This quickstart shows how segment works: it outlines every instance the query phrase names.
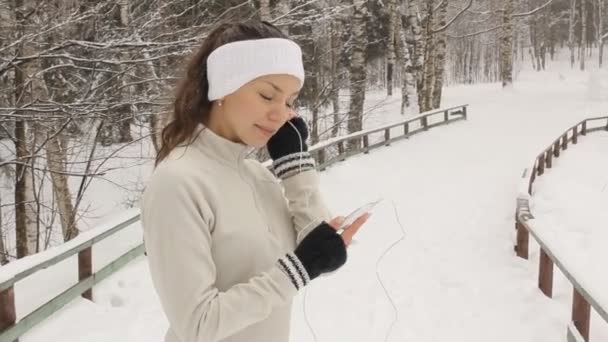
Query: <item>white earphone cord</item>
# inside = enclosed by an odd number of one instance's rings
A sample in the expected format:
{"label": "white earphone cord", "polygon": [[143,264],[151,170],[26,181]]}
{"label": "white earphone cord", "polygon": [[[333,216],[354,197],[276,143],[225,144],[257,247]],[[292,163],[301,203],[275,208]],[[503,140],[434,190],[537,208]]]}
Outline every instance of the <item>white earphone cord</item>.
{"label": "white earphone cord", "polygon": [[[405,237],[405,230],[399,218],[397,210],[393,199],[391,201],[393,206],[396,219],[400,227],[402,234],[402,236],[390,245],[382,254],[376,262],[376,276],[393,308],[396,316],[387,332],[384,342],[388,341],[388,339],[395,323],[396,323],[398,315],[398,310],[396,305],[390,296],[390,295],[379,274],[378,270],[379,264],[389,251],[402,241]],[[304,290],[303,305],[303,312],[306,323],[312,335],[315,342],[319,342],[315,332],[311,325],[307,315],[306,307],[308,288],[307,286]],[[303,140],[299,131],[292,122],[288,121],[286,122],[295,130],[299,138],[300,146],[300,172],[302,167],[301,161],[303,154]]]}

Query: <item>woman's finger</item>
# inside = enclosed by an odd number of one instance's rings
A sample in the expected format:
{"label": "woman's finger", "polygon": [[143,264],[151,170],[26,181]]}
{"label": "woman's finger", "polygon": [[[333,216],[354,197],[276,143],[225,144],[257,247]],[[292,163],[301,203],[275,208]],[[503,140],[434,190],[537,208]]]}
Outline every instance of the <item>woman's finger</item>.
{"label": "woman's finger", "polygon": [[336,229],[336,230],[340,228],[345,219],[343,216],[337,216],[330,221],[329,224],[332,228]]}
{"label": "woman's finger", "polygon": [[370,216],[371,215],[370,213],[366,213],[358,218],[348,227],[347,227],[341,235],[346,245],[349,245],[351,242],[353,237],[364,223],[365,223]]}

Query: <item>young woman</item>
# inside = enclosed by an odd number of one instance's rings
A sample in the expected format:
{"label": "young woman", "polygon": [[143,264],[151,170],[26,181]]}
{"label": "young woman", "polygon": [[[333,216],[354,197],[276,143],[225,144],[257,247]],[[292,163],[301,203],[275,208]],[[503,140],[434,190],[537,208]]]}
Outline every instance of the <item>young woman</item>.
{"label": "young woman", "polygon": [[[293,297],[312,280],[324,273],[335,271],[346,262],[346,248],[355,233],[368,217],[363,215],[340,235],[336,230],[342,218],[331,218],[318,188],[318,177],[313,159],[307,151],[308,130],[303,119],[293,114],[292,106],[304,82],[304,72],[300,47],[275,27],[265,22],[243,22],[222,25],[212,31],[188,64],[185,76],[177,91],[172,118],[162,133],[162,146],[156,161],[156,166],[141,201],[142,223],[151,276],[170,326],[166,336],[167,342],[287,342],[290,334],[290,314]],[[254,159],[248,158],[255,149],[266,147],[273,161],[272,173]]]}

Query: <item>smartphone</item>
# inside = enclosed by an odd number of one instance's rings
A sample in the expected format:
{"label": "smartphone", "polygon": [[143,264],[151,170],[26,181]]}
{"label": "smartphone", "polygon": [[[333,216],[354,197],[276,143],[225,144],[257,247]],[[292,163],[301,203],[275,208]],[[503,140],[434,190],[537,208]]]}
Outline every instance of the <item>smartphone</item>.
{"label": "smartphone", "polygon": [[340,234],[358,218],[367,213],[371,211],[374,207],[376,205],[382,200],[380,199],[377,200],[372,202],[370,202],[358,208],[349,214],[345,219],[338,229],[338,234]]}

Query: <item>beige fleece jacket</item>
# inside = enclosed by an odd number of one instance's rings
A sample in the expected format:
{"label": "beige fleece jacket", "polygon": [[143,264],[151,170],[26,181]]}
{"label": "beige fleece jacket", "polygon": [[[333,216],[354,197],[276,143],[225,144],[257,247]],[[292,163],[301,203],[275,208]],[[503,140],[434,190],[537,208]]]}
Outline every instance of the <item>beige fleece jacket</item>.
{"label": "beige fleece jacket", "polygon": [[141,200],[142,224],[151,277],[170,326],[166,336],[165,342],[285,342],[289,341],[292,299],[309,280],[304,269],[292,252],[303,237],[323,220],[329,220],[331,216],[318,189],[318,177],[313,160],[307,152],[282,158],[273,164],[274,175],[257,161],[249,158],[254,149],[230,141],[199,125],[197,137],[190,145],[178,147],[154,170]]}

